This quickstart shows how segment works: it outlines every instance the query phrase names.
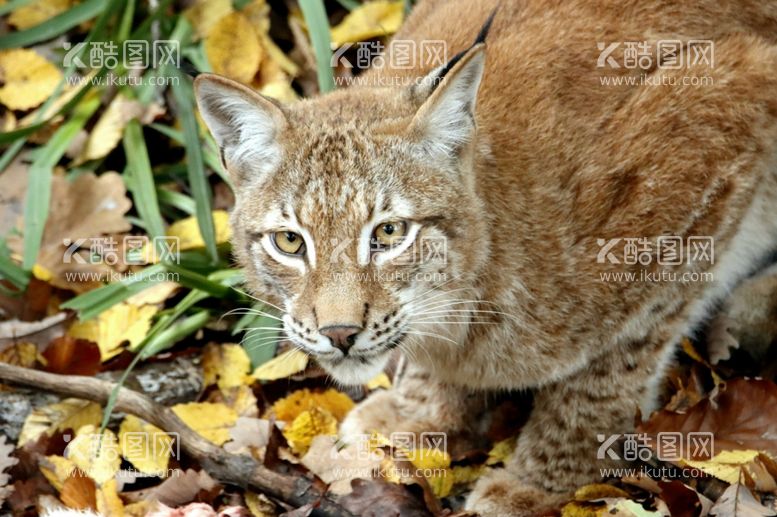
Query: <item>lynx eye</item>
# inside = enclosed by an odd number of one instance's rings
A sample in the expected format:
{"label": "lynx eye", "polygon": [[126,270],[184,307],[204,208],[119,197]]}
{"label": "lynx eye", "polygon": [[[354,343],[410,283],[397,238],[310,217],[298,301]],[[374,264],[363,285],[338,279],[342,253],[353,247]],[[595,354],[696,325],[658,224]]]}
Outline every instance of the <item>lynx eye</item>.
{"label": "lynx eye", "polygon": [[373,236],[374,241],[381,247],[392,247],[400,243],[407,233],[407,224],[403,221],[390,221],[379,224],[375,229]]}
{"label": "lynx eye", "polygon": [[276,248],[282,253],[289,255],[302,255],[305,250],[303,237],[296,233],[288,231],[280,231],[272,234],[272,241]]}

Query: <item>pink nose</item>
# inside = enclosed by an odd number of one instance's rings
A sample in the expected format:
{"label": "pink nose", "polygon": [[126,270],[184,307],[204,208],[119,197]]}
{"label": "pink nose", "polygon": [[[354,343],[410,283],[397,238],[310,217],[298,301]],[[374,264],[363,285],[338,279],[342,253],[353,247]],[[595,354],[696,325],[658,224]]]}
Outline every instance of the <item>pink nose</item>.
{"label": "pink nose", "polygon": [[362,329],[361,327],[350,325],[334,325],[319,329],[319,332],[330,339],[333,345],[338,348],[339,348],[345,355],[354,343],[357,335]]}

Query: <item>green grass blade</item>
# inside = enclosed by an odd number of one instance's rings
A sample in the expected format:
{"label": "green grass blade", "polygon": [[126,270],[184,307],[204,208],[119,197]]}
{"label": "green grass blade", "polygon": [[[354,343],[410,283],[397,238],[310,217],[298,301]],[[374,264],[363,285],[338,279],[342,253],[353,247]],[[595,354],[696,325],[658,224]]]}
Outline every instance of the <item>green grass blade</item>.
{"label": "green grass blade", "polygon": [[176,71],[179,81],[173,84],[172,91],[177,105],[179,117],[182,125],[188,171],[189,183],[195,203],[198,225],[208,252],[214,262],[218,260],[218,254],[215,231],[212,215],[211,192],[203,161],[202,144],[199,137],[199,128],[194,113],[190,108],[195,105],[195,101],[192,86],[188,78]]}
{"label": "green grass blade", "polygon": [[137,120],[133,120],[126,126],[123,141],[128,166],[127,171],[131,180],[126,183],[132,193],[135,206],[146,227],[147,232],[151,238],[164,236],[164,222],[159,210],[154,179],[141,127]]}
{"label": "green grass blade", "polygon": [[310,36],[317,64],[317,75],[320,93],[325,93],[333,90],[335,86],[333,73],[333,69],[331,65],[332,56],[330,30],[327,14],[324,5],[323,0],[300,0],[300,5]]}
{"label": "green grass blade", "polygon": [[0,38],[0,49],[26,47],[42,41],[51,39],[86,21],[90,20],[106,10],[107,0],[86,0],[85,2],[78,4],[64,12],[40,24],[25,30],[10,33]]}
{"label": "green grass blade", "polygon": [[28,188],[25,196],[24,219],[23,269],[30,271],[35,263],[40,247],[46,220],[48,215],[53,169],[62,157],[73,139],[100,105],[99,98],[95,97],[84,102],[76,109],[72,118],[57,130],[47,144],[43,147],[30,167]]}
{"label": "green grass blade", "polygon": [[157,188],[156,191],[159,202],[173,207],[189,215],[193,215],[195,213],[196,209],[195,201],[190,197],[184,194],[163,188]]}
{"label": "green grass blade", "polygon": [[357,8],[361,5],[358,1],[354,0],[337,0],[337,1],[341,6],[350,11],[351,11]]}
{"label": "green grass blade", "polygon": [[205,326],[209,320],[210,316],[209,311],[203,310],[176,323],[158,334],[147,343],[140,353],[141,359],[145,359],[173,346],[180,340]]}

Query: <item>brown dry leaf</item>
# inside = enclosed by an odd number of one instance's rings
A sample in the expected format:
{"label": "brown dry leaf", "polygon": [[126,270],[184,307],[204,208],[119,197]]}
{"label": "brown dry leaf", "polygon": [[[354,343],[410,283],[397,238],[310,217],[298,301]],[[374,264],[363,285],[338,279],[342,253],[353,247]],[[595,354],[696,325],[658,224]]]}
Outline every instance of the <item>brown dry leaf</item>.
{"label": "brown dry leaf", "polygon": [[349,13],[340,24],[331,29],[331,39],[334,44],[339,46],[349,42],[353,43],[392,34],[398,30],[403,20],[404,3],[400,0],[376,0],[363,4]]}
{"label": "brown dry leaf", "polygon": [[347,414],[355,405],[348,395],[331,388],[321,392],[313,392],[306,388],[294,392],[275,402],[269,411],[278,421],[290,422],[294,420],[303,412],[315,408],[323,409],[332,415],[339,422],[343,420]]}
{"label": "brown dry leaf", "polygon": [[207,401],[210,402],[221,402],[234,410],[239,416],[244,417],[255,418],[259,416],[258,407],[258,400],[250,387],[245,385],[235,387],[222,391],[218,391],[211,394]]}
{"label": "brown dry leaf", "polygon": [[46,361],[45,370],[56,374],[94,376],[100,369],[100,348],[94,342],[65,335],[52,340],[42,354]]}
{"label": "brown dry leaf", "polygon": [[28,443],[35,441],[45,433],[51,436],[56,432],[68,429],[77,430],[86,425],[97,425],[101,421],[102,411],[99,405],[93,402],[73,398],[69,398],[56,403],[36,408],[27,416],[19,436],[18,446],[21,447]]}
{"label": "brown dry leaf", "polygon": [[64,12],[73,6],[77,2],[74,0],[36,0],[14,10],[8,18],[8,23],[20,30],[28,29],[48,20],[53,17]]}
{"label": "brown dry leaf", "polygon": [[777,491],[777,483],[775,479],[777,475],[777,466],[774,460],[766,454],[750,450],[738,450],[734,451],[724,450],[709,460],[703,461],[686,460],[683,462],[692,467],[699,469],[708,474],[731,484],[742,482],[743,478],[747,485],[756,490],[766,492]]}
{"label": "brown dry leaf", "polygon": [[692,488],[675,479],[671,481],[661,481],[657,483],[653,481],[659,487],[660,495],[660,500],[665,503],[671,515],[675,515],[682,516],[687,515],[691,516],[703,515],[707,515],[712,506],[713,502]]}
{"label": "brown dry leaf", "polygon": [[128,343],[130,348],[137,346],[146,336],[150,328],[152,319],[159,310],[156,306],[148,305],[139,307],[126,302],[122,302],[111,307],[94,318],[84,321],[75,322],[67,332],[68,336],[96,342],[100,351],[101,360],[105,361],[121,353],[123,344]]}
{"label": "brown dry leaf", "polygon": [[175,507],[191,502],[201,490],[210,491],[217,487],[218,483],[211,478],[205,470],[197,471],[189,469],[185,471],[177,470],[171,473],[169,477],[162,483],[150,489],[134,494],[133,499],[157,501],[165,505]]}
{"label": "brown dry leaf", "polygon": [[65,482],[71,475],[77,467],[72,461],[62,456],[54,455],[50,455],[40,459],[38,463],[39,469],[44,476],[57,491],[61,491]]}
{"label": "brown dry leaf", "polygon": [[238,344],[221,344],[209,343],[202,354],[203,382],[205,387],[215,384],[223,391],[241,386],[254,380],[248,375],[250,371],[250,359],[242,346]]}
{"label": "brown dry leaf", "polygon": [[198,434],[218,445],[222,445],[230,439],[230,430],[235,424],[238,418],[236,411],[223,404],[202,402],[202,403],[192,402],[194,403],[178,404],[172,407],[173,412]]}
{"label": "brown dry leaf", "polygon": [[204,51],[215,73],[222,75],[243,83],[249,84],[258,71],[263,54],[256,30],[247,17],[239,12],[234,12],[223,17],[209,30],[204,42]]}
{"label": "brown dry leaf", "polygon": [[[132,205],[126,194],[123,178],[115,172],[105,172],[98,177],[91,173],[83,173],[71,182],[61,175],[55,174],[52,180],[52,190],[50,206],[37,263],[52,275],[51,282],[56,287],[82,292],[103,283],[96,281],[78,281],[78,275],[85,275],[98,278],[113,270],[106,263],[93,263],[88,254],[92,240],[128,231],[132,227],[125,217]],[[23,243],[21,238],[14,236],[8,239],[9,246],[14,253],[21,254]],[[70,254],[80,244],[85,250]]]}
{"label": "brown dry leaf", "polygon": [[369,450],[364,441],[358,441],[339,449],[337,437],[322,435],[313,438],[310,447],[301,460],[303,465],[329,485],[329,492],[339,495],[351,493],[351,481],[360,478],[368,479],[381,467],[382,451]]}
{"label": "brown dry leaf", "polygon": [[97,510],[96,495],[96,487],[95,482],[91,479],[82,471],[75,469],[65,481],[60,494],[60,498],[67,507],[75,509],[88,509]]}
{"label": "brown dry leaf", "polygon": [[715,453],[724,450],[755,450],[777,454],[777,441],[775,437],[774,422],[777,422],[777,385],[771,381],[755,379],[734,379],[717,388],[706,398],[683,413],[677,413],[665,410],[654,413],[649,420],[638,427],[638,432],[655,435],[659,432],[710,432],[714,434],[714,443]]}
{"label": "brown dry leaf", "polygon": [[183,11],[183,16],[193,25],[195,39],[199,39],[205,37],[211,29],[219,20],[233,11],[232,0],[197,0],[192,6]]}
{"label": "brown dry leaf", "polygon": [[0,86],[0,103],[14,110],[25,110],[36,107],[43,102],[52,94],[62,78],[62,73],[57,67],[31,49],[13,49],[11,50],[0,51],[0,72],[4,79]]}
{"label": "brown dry leaf", "polygon": [[339,499],[339,503],[354,515],[400,515],[404,517],[431,517],[432,513],[425,507],[423,502],[413,495],[405,486],[393,484],[379,479],[366,480],[362,479],[357,479],[352,482],[353,489],[351,493]]}
{"label": "brown dry leaf", "polygon": [[74,165],[80,164],[86,161],[105,157],[116,147],[121,140],[126,126],[131,120],[136,118],[145,123],[150,122],[159,115],[164,114],[164,109],[156,103],[146,106],[136,100],[130,98],[119,92],[102,114],[87,138],[83,148],[76,159]]}

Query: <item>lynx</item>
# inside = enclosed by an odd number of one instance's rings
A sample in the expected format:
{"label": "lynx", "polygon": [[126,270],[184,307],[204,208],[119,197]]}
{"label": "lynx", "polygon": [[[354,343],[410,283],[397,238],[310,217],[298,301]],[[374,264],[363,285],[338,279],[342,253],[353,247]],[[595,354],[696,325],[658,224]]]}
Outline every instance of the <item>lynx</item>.
{"label": "lynx", "polygon": [[[394,39],[417,42],[413,68],[392,67],[392,46],[382,66],[357,77],[357,85],[284,106],[228,79],[207,74],[196,78],[198,105],[237,189],[232,219],[234,250],[250,289],[280,308],[286,338],[314,358],[338,382],[355,385],[370,380],[396,355],[403,357],[393,389],[372,393],[341,425],[345,437],[368,431],[452,432],[466,428],[484,393],[531,389],[535,402],[510,461],[479,479],[466,504],[481,515],[534,515],[552,508],[578,486],[597,480],[603,462],[597,459],[598,435],[628,432],[656,407],[664,373],[674,356],[677,342],[709,318],[711,308],[759,265],[777,243],[777,7],[773,2],[702,0],[695,2],[567,0],[563,1],[420,0]],[[445,42],[447,63],[429,63],[422,59],[422,42]],[[669,261],[656,244],[669,236],[679,241]],[[420,253],[433,243],[444,243],[444,253]],[[642,44],[636,63],[627,42]],[[641,246],[636,260],[629,260],[627,246]],[[698,241],[707,243],[701,253],[689,252]],[[490,31],[476,36],[493,13]],[[666,41],[680,44],[667,55]]]}

